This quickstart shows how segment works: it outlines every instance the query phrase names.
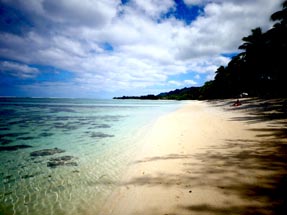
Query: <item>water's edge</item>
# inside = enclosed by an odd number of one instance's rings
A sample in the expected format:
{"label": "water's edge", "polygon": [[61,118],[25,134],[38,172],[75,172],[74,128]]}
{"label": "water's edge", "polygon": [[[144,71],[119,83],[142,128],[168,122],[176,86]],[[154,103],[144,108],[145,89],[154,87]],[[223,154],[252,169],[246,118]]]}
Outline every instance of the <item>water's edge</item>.
{"label": "water's edge", "polygon": [[[139,147],[139,143],[145,129],[158,117],[175,110],[181,106],[183,102],[167,101],[135,101],[67,99],[38,99],[0,98],[0,188],[0,214],[75,214],[84,213],[87,207],[96,213],[119,181],[127,165]],[[49,149],[45,155],[42,150]]]}

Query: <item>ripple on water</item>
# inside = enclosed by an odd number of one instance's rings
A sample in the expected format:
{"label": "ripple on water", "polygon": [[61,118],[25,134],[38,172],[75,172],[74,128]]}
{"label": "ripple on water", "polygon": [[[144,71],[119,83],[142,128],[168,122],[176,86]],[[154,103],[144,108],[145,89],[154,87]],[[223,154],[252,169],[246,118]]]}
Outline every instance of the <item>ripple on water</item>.
{"label": "ripple on water", "polygon": [[[34,104],[27,104],[21,100],[24,104],[0,106],[0,112],[6,115],[0,119],[0,128],[8,128],[0,131],[0,146],[9,148],[0,148],[0,214],[47,215],[70,214],[68,215],[85,214],[88,209],[96,215],[106,198],[117,185],[125,169],[133,155],[139,147],[138,143],[139,137],[136,132],[146,123],[150,112],[150,108],[142,109],[138,106],[134,110],[131,104],[127,109],[123,106],[113,106],[113,102],[118,103],[122,101],[113,101],[110,109],[108,105],[103,108],[92,105],[76,105],[63,100],[58,100],[64,104],[58,104],[57,100],[49,99],[32,100],[25,99]],[[64,151],[59,152],[55,148]],[[55,168],[51,168],[54,164]]]}

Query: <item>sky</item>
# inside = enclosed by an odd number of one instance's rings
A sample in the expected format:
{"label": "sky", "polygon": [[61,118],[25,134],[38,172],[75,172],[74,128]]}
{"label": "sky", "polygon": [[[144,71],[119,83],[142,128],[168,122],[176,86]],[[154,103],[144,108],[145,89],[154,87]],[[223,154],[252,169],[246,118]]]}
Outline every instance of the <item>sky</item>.
{"label": "sky", "polygon": [[238,47],[242,42],[242,38],[250,34],[252,28],[261,27],[264,31],[272,27],[270,15],[281,8],[282,0],[108,0],[0,0],[0,96],[49,97],[84,98],[111,98],[115,96],[155,94],[181,88],[195,86],[202,86],[205,82],[214,79],[216,68],[227,65],[231,58],[239,52]]}

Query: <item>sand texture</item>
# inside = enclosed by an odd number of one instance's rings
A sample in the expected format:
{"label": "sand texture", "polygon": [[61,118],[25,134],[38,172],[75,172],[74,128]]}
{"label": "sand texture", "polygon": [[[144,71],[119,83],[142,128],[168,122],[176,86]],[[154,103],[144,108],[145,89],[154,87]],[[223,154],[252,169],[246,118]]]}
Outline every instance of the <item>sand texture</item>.
{"label": "sand texture", "polygon": [[231,107],[231,100],[214,102],[192,101],[184,107],[157,120],[145,137],[142,141],[142,147],[132,163],[128,166],[120,184],[108,199],[102,210],[102,214],[124,215],[153,214],[169,215],[178,214],[206,215],[239,214],[286,214],[287,173],[286,168],[286,115],[282,105],[275,108],[275,103],[251,100],[245,99],[240,107]]}

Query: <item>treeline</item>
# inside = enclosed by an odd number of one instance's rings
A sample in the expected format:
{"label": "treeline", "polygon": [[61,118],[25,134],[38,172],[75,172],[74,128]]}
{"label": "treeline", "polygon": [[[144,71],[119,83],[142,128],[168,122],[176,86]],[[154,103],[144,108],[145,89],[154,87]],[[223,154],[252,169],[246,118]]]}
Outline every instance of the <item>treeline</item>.
{"label": "treeline", "polygon": [[132,99],[151,100],[165,99],[174,100],[186,100],[199,99],[199,93],[200,87],[189,87],[191,88],[176,89],[176,90],[164,93],[161,93],[157,95],[151,95],[153,94],[142,96],[128,96],[118,97],[114,97],[114,99]]}
{"label": "treeline", "polygon": [[207,82],[201,87],[194,87],[186,88],[156,95],[150,95],[138,97],[117,97],[123,99],[133,98],[136,99],[175,99],[179,100],[188,99],[206,99],[227,98],[236,97],[243,93],[250,95],[248,96],[271,97],[287,97],[287,1],[285,0],[282,6],[282,10],[278,11],[271,15],[271,20],[275,22],[272,28],[266,32],[262,32],[260,27],[251,30],[251,35],[243,38],[243,44],[238,47],[242,51],[229,62],[227,66],[221,66],[217,69],[215,79]]}
{"label": "treeline", "polygon": [[287,13],[287,1],[284,1],[283,5],[283,9],[271,15],[271,20],[275,21],[275,23],[271,29],[264,33],[262,32],[261,28],[252,29],[252,34],[243,38],[243,44],[239,46],[239,49],[243,51],[232,59],[226,67],[220,66],[216,72],[215,80],[207,82],[204,85],[201,89],[201,96],[204,98],[225,98],[238,96],[240,93],[245,92],[251,96],[270,97],[287,96]]}
{"label": "treeline", "polygon": [[156,100],[161,98],[157,98],[159,97],[151,94],[150,95],[138,96],[129,96],[115,97],[112,99],[134,99],[149,100]]}

